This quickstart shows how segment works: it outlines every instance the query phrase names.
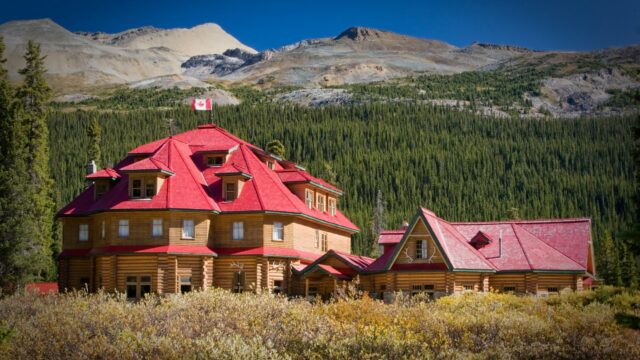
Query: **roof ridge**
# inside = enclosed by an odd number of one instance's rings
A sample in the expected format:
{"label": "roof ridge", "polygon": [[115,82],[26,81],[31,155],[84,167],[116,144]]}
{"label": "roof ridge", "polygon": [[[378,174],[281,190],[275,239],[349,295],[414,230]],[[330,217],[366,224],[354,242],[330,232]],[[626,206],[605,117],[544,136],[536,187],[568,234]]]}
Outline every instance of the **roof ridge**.
{"label": "roof ridge", "polygon": [[510,224],[512,230],[514,234],[514,236],[518,242],[519,245],[522,250],[524,256],[530,269],[534,269],[533,265],[532,265],[526,250],[522,243],[514,226],[514,224]]}
{"label": "roof ridge", "polygon": [[[170,189],[172,188],[172,180],[170,175],[167,179],[166,200],[167,207],[171,207],[170,199],[171,199],[170,195],[171,193]],[[167,149],[167,158],[168,162],[171,162],[171,157],[172,153],[171,151],[171,147],[170,145]],[[171,168],[168,164],[166,168]]]}
{"label": "roof ridge", "polygon": [[563,223],[578,222],[591,221],[591,217],[579,217],[575,218],[559,218],[555,219],[551,218],[547,219],[539,219],[517,220],[488,221],[477,221],[465,222],[459,221],[449,222],[450,224],[455,225],[476,225],[487,224],[485,225],[494,224],[496,225],[501,224],[525,224],[548,223]]}
{"label": "roof ridge", "polygon": [[[583,268],[583,266],[568,256],[563,252],[552,245],[546,242],[525,228],[516,224],[518,228],[526,232],[533,237],[547,246],[551,248],[580,267]],[[516,236],[516,238],[519,238],[517,234],[514,228],[514,233]],[[523,247],[523,251],[524,253],[524,249]],[[525,255],[526,257],[526,252]]]}
{"label": "roof ridge", "polygon": [[[194,182],[199,185],[203,185],[203,184],[199,182],[194,175],[192,170],[187,161],[184,157],[181,150],[176,147],[176,149],[181,160],[184,162],[188,172]],[[202,187],[203,186],[196,186],[199,191],[204,197],[206,201],[205,201],[209,206],[211,209],[215,209],[218,206],[212,206],[212,201],[208,194],[206,194]],[[205,186],[206,185],[206,181],[205,180],[204,184]],[[173,144],[174,148],[177,145]]]}
{"label": "roof ridge", "polygon": [[477,249],[470,244],[458,230],[447,221],[437,216],[435,216],[437,220],[441,221],[447,224],[451,229],[454,235],[455,239],[462,243],[470,250],[479,258],[493,269],[497,270],[497,268]]}

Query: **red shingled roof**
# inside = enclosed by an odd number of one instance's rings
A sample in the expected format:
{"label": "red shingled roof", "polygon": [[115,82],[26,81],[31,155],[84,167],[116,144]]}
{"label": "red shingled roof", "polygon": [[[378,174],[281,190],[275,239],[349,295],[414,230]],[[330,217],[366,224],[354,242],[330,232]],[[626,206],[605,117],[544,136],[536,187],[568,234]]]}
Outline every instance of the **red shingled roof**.
{"label": "red shingled roof", "polygon": [[104,179],[102,178],[111,179],[117,179],[121,177],[114,169],[110,168],[105,168],[93,173],[86,176],[86,179]]}
{"label": "red shingled roof", "polygon": [[308,173],[300,169],[294,168],[290,168],[276,171],[282,182],[286,184],[305,183],[310,183],[316,186],[323,187],[331,191],[336,192],[341,194],[342,190],[339,189],[333,185],[321,179],[312,176]]}
{"label": "red shingled roof", "polygon": [[[219,127],[209,124],[183,133],[142,145],[129,152],[130,155],[146,155],[145,159],[134,162],[135,156],[128,156],[112,169],[122,176],[103,197],[95,201],[92,187],[88,188],[59,212],[58,216],[81,216],[97,212],[113,210],[174,209],[211,211],[224,213],[245,212],[278,212],[303,216],[311,220],[338,227],[353,232],[360,230],[338,210],[334,217],[328,213],[306,207],[303,199],[299,198],[288,189],[277,172],[283,169],[276,160],[276,170],[270,170],[261,157],[270,156],[262,150],[231,134]],[[130,199],[128,192],[128,171],[162,171],[173,174],[167,177],[156,195],[151,199]],[[241,171],[251,177],[246,180],[238,198],[232,201],[223,201],[222,181],[219,175],[224,175],[226,170]],[[213,150],[230,150],[229,158],[223,167],[208,167],[204,161],[204,157],[195,152]],[[323,181],[304,172],[306,178],[331,189],[338,189]]]}
{"label": "red shingled roof", "polygon": [[396,244],[400,242],[406,230],[402,229],[403,230],[383,230],[380,234],[379,238],[378,239],[378,244],[383,245],[385,245]]}

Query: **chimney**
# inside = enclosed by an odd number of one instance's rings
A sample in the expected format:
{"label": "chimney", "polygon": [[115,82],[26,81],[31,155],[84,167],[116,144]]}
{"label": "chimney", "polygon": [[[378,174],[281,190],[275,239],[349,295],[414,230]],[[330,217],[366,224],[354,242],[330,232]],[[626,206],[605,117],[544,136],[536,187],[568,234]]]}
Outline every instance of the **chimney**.
{"label": "chimney", "polygon": [[402,230],[406,230],[409,226],[409,224],[407,220],[403,220],[403,221],[400,228]]}
{"label": "chimney", "polygon": [[94,160],[90,160],[87,164],[86,173],[86,175],[89,175],[94,173],[97,171],[96,166],[96,164]]}
{"label": "chimney", "polygon": [[502,252],[502,230],[500,230],[499,235],[499,256],[497,257],[501,258]]}

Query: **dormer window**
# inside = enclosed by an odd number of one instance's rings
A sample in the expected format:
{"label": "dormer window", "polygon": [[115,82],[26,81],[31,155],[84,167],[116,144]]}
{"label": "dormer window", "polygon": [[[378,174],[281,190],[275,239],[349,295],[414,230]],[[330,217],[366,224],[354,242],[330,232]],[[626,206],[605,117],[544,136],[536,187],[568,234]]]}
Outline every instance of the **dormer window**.
{"label": "dormer window", "polygon": [[131,197],[134,198],[141,198],[142,196],[142,180],[138,179],[133,179],[131,185]]}
{"label": "dormer window", "polygon": [[237,195],[236,188],[236,184],[231,182],[225,184],[225,200],[228,201],[232,201],[236,199]]}
{"label": "dormer window", "polygon": [[313,190],[307,189],[305,189],[305,202],[306,206],[310,209],[312,209],[314,204],[314,194]]}
{"label": "dormer window", "polygon": [[316,207],[319,211],[324,212],[326,211],[325,206],[325,196],[319,193],[317,193],[316,198]]}
{"label": "dormer window", "polygon": [[267,160],[267,165],[269,169],[274,170],[275,168],[275,164],[274,162],[269,160],[268,162]]}
{"label": "dormer window", "polygon": [[331,216],[335,216],[336,214],[336,199],[334,198],[329,198],[328,200],[328,204],[329,212]]}
{"label": "dormer window", "polygon": [[220,155],[215,155],[217,156],[207,156],[206,159],[207,165],[213,167],[221,167],[224,162],[224,156]]}
{"label": "dormer window", "polygon": [[108,188],[108,183],[107,183],[103,181],[97,181],[95,184],[95,197],[96,199],[100,198],[107,192]]}
{"label": "dormer window", "polygon": [[145,185],[145,196],[146,198],[150,198],[154,196],[156,192],[156,181],[155,177],[153,178],[146,178]]}

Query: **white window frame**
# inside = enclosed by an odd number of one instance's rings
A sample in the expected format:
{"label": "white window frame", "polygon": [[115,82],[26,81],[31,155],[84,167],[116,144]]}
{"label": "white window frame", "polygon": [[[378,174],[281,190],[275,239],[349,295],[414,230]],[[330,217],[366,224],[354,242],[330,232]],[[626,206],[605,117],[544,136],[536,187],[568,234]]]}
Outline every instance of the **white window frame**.
{"label": "white window frame", "polygon": [[118,236],[124,238],[129,237],[130,231],[130,227],[129,220],[127,219],[120,219],[118,223]]}
{"label": "white window frame", "polygon": [[240,221],[237,221],[232,223],[232,239],[237,241],[242,240],[244,240],[244,222]]}
{"label": "white window frame", "polygon": [[325,196],[319,193],[317,193],[316,196],[316,208],[322,212],[324,212],[326,211],[325,206]]}
{"label": "white window frame", "polygon": [[106,237],[106,222],[103,220],[101,223],[100,232],[100,236],[101,240],[104,240]]}
{"label": "white window frame", "polygon": [[329,198],[328,201],[328,206],[329,212],[331,216],[335,216],[337,207],[336,204],[336,199],[334,198]]}
{"label": "white window frame", "polygon": [[89,225],[87,224],[79,224],[79,235],[78,240],[82,242],[85,242],[89,240]]}
{"label": "white window frame", "polygon": [[152,237],[162,237],[163,235],[163,220],[161,219],[152,219]]}
{"label": "white window frame", "polygon": [[314,196],[314,191],[309,189],[305,189],[305,202],[306,206],[310,209],[313,209],[314,205],[314,200],[315,194]]}
{"label": "white window frame", "polygon": [[326,252],[328,249],[328,241],[327,239],[328,237],[326,233],[322,233],[321,236],[321,246],[322,246],[321,250]]}
{"label": "white window frame", "polygon": [[416,258],[419,259],[427,259],[428,257],[428,245],[427,240],[417,240],[416,243]]}
{"label": "white window frame", "polygon": [[184,239],[188,239],[190,240],[195,239],[195,221],[191,219],[183,219],[182,222],[181,238]]}
{"label": "white window frame", "polygon": [[274,222],[272,228],[272,240],[275,241],[284,241],[284,224],[281,222]]}
{"label": "white window frame", "polygon": [[320,234],[319,230],[316,229],[315,232],[315,248],[320,248]]}

